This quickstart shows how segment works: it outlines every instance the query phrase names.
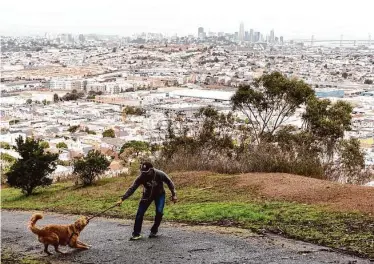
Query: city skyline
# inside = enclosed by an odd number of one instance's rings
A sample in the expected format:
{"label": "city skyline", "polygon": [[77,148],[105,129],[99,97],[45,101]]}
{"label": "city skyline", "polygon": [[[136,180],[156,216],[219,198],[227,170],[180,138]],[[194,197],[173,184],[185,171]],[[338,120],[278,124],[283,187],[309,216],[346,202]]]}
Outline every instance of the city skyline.
{"label": "city skyline", "polygon": [[273,29],[280,35],[288,39],[295,38],[310,38],[312,34],[317,39],[329,38],[338,39],[343,35],[347,39],[367,39],[369,34],[374,35],[374,28],[370,24],[370,10],[374,9],[374,3],[368,0],[357,0],[354,5],[345,5],[336,0],[328,1],[317,0],[312,3],[303,3],[302,7],[297,1],[285,0],[280,3],[274,1],[258,2],[232,1],[230,5],[208,1],[200,2],[190,1],[188,6],[182,6],[169,0],[141,3],[134,2],[124,3],[112,0],[107,1],[104,7],[100,1],[80,2],[69,0],[57,8],[45,0],[39,0],[31,2],[19,1],[8,2],[2,3],[0,14],[0,35],[42,35],[48,32],[53,34],[62,33],[85,34],[91,33],[126,36],[143,32],[155,32],[170,35],[177,34],[181,36],[191,34],[196,36],[196,28],[203,27],[206,31],[219,32],[237,32],[241,22],[245,26],[244,31],[253,30],[263,32],[269,32]]}

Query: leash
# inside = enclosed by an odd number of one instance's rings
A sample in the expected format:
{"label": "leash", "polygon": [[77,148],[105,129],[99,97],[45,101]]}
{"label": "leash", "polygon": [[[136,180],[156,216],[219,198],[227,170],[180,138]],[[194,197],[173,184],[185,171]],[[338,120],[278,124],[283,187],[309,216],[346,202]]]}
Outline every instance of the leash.
{"label": "leash", "polygon": [[94,218],[97,217],[107,211],[113,208],[118,206],[116,203],[115,205],[108,208],[103,211],[100,212],[93,216],[89,218],[88,217],[88,221],[89,221]]}

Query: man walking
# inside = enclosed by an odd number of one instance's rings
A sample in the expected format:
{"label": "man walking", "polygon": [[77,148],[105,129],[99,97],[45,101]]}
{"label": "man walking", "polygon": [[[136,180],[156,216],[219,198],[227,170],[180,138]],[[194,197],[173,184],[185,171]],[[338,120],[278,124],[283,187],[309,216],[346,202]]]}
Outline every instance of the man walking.
{"label": "man walking", "polygon": [[149,237],[152,238],[157,236],[158,229],[160,225],[162,219],[164,206],[165,202],[165,192],[163,184],[165,182],[168,186],[169,190],[171,191],[172,197],[171,199],[174,203],[177,202],[177,198],[174,184],[167,175],[163,172],[154,168],[150,162],[143,162],[140,166],[141,174],[136,179],[132,185],[121,198],[116,204],[120,206],[124,200],[131,196],[140,185],[143,185],[143,194],[141,200],[140,200],[133,231],[132,236],[129,240],[137,240],[141,238],[141,231],[143,220],[144,215],[150,205],[153,201],[155,202],[156,212],[154,223],[151,229]]}

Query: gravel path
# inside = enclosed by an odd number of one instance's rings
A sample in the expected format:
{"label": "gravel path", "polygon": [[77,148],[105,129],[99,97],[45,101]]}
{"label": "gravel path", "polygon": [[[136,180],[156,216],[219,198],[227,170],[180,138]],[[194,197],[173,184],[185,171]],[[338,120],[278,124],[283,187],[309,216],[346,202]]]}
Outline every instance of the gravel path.
{"label": "gravel path", "polygon": [[[62,255],[55,253],[51,246],[50,251],[54,253],[53,257],[42,254],[43,246],[37,241],[37,237],[27,229],[26,225],[32,213],[28,212],[3,211],[1,213],[1,235],[2,249],[8,249],[14,252],[26,255],[40,256],[43,260],[53,263],[153,263],[282,263],[368,263],[371,261],[339,253],[323,247],[273,236],[260,237],[243,230],[226,228],[206,227],[192,227],[166,223],[162,224],[159,237],[154,239],[145,238],[138,241],[127,241],[131,233],[133,222],[128,220],[97,218],[91,221],[81,235],[81,240],[92,245],[91,249],[82,251],[69,248],[61,247],[68,254]],[[37,226],[53,223],[66,224],[71,223],[78,217],[49,213],[45,213],[44,219],[37,221]],[[142,228],[146,236],[151,224],[146,222]]]}

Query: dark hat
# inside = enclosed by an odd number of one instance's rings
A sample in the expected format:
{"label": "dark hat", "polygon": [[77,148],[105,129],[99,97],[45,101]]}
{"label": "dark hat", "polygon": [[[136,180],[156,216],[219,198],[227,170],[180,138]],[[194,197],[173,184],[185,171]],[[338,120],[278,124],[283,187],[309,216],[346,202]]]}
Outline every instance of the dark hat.
{"label": "dark hat", "polygon": [[149,172],[151,168],[152,170],[153,168],[153,167],[152,163],[148,162],[143,162],[140,166],[141,173],[142,172]]}

